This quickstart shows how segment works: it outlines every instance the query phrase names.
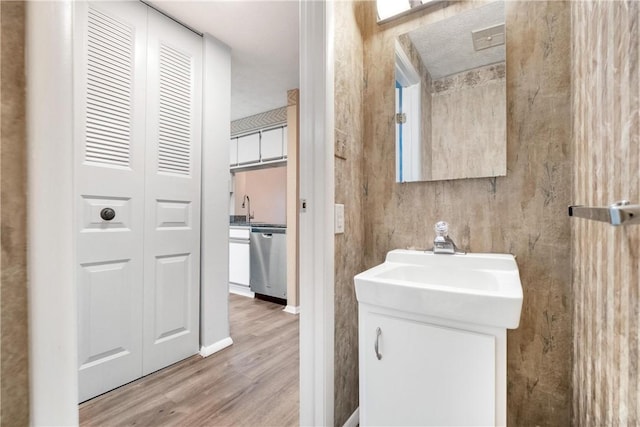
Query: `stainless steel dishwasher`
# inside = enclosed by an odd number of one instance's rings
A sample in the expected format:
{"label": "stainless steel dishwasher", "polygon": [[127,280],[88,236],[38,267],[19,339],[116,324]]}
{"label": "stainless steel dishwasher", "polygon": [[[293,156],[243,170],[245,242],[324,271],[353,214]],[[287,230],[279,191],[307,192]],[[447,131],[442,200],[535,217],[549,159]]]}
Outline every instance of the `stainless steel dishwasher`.
{"label": "stainless steel dishwasher", "polygon": [[282,299],[287,299],[286,266],[286,228],[283,226],[262,225],[260,226],[252,226],[250,240],[250,289],[256,293]]}

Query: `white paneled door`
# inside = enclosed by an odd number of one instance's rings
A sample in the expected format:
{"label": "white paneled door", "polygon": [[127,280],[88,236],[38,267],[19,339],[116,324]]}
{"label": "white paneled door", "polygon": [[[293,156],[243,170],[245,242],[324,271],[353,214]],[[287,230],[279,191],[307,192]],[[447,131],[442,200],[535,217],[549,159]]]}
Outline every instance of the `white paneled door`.
{"label": "white paneled door", "polygon": [[143,373],[147,374],[195,354],[199,345],[200,224],[200,195],[202,52],[202,38],[150,8],[148,33],[147,110],[147,134],[145,200],[145,241],[144,358]]}
{"label": "white paneled door", "polygon": [[77,234],[76,247],[79,326],[79,399],[83,401],[198,352],[200,170],[201,38],[138,2],[76,2],[74,36],[75,169],[74,174]]}
{"label": "white paneled door", "polygon": [[75,165],[76,223],[78,227],[76,252],[77,266],[79,350],[79,376],[81,401],[140,377],[142,363],[143,299],[143,243],[145,140],[145,87],[134,83],[146,79],[146,31],[140,31],[140,25],[146,23],[147,8],[141,3],[117,2],[106,4],[91,4],[77,2],[76,30],[84,37],[76,37],[75,68]]}

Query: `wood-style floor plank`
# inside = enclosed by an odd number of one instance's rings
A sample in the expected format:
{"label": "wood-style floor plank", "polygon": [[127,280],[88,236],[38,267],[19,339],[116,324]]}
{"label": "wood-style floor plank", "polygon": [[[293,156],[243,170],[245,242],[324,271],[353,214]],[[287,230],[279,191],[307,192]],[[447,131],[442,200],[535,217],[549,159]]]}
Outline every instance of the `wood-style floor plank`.
{"label": "wood-style floor plank", "polygon": [[197,355],[180,362],[83,403],[79,406],[81,426],[293,426],[299,423],[299,334],[298,316],[282,312],[282,306],[268,302],[230,294],[229,303],[231,336],[234,341],[232,346],[204,359]]}

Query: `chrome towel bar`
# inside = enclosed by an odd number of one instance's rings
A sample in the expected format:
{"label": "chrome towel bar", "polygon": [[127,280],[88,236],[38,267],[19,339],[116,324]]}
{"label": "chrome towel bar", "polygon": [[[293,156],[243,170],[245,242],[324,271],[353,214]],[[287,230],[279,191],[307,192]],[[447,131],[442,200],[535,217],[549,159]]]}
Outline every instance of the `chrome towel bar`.
{"label": "chrome towel bar", "polygon": [[578,205],[574,206],[569,206],[568,211],[569,216],[574,217],[578,217],[597,221],[606,222],[614,226],[625,225],[640,224],[640,205],[631,205],[628,200],[623,200],[614,203],[607,207],[590,207]]}

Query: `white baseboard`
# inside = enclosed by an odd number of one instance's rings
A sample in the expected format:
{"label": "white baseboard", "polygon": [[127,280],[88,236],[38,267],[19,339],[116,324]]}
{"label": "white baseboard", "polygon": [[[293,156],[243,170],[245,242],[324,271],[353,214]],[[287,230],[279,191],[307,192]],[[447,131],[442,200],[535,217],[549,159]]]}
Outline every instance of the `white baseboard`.
{"label": "white baseboard", "polygon": [[359,408],[356,408],[356,409],[343,425],[343,427],[357,427],[359,424]]}
{"label": "white baseboard", "polygon": [[300,313],[300,307],[298,306],[294,306],[288,305],[282,310],[285,312],[290,314],[294,314],[296,315]]}
{"label": "white baseboard", "polygon": [[233,344],[231,337],[227,337],[206,347],[201,347],[199,354],[203,357],[207,357]]}
{"label": "white baseboard", "polygon": [[254,298],[255,294],[250,290],[248,286],[240,285],[232,283],[229,283],[229,292],[238,295],[247,297]]}

